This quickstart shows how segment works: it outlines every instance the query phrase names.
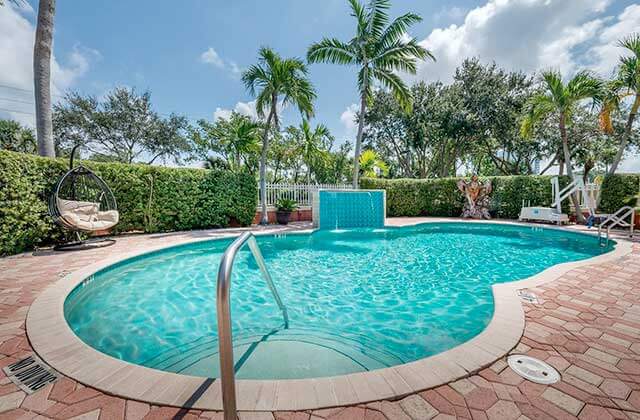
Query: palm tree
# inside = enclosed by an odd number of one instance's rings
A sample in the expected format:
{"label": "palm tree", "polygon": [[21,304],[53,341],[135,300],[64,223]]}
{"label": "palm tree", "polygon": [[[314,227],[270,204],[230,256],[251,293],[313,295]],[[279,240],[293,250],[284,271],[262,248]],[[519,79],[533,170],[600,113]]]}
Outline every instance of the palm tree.
{"label": "palm tree", "polygon": [[378,155],[374,150],[369,149],[364,151],[359,158],[361,171],[363,176],[369,178],[375,178],[380,175],[387,176],[389,171],[388,166]]}
{"label": "palm tree", "polygon": [[[530,137],[535,124],[549,117],[556,118],[562,143],[563,159],[566,166],[566,174],[574,180],[569,140],[566,126],[571,123],[573,114],[578,106],[585,100],[589,99],[596,103],[602,100],[603,90],[603,83],[587,71],[583,71],[577,74],[565,85],[559,72],[555,71],[546,71],[542,73],[543,91],[532,96],[527,104],[527,113],[522,123],[521,131],[524,137]],[[575,192],[571,197],[576,212],[576,216],[579,222],[585,221]]]}
{"label": "palm tree", "polygon": [[269,134],[272,127],[279,128],[279,120],[277,109],[279,100],[282,106],[295,105],[304,117],[309,118],[313,115],[313,102],[317,96],[308,76],[307,67],[302,60],[295,58],[284,59],[270,48],[262,47],[259,51],[259,58],[258,63],[249,67],[242,75],[242,79],[249,93],[256,98],[256,107],[259,117],[263,118],[267,113],[262,140],[262,147],[260,161],[260,192],[262,213],[261,224],[268,224],[266,201],[266,163],[269,144]]}
{"label": "palm tree", "polygon": [[308,121],[305,118],[299,128],[299,131],[302,137],[303,149],[302,153],[304,162],[307,167],[307,180],[308,184],[311,184],[311,175],[314,167],[322,157],[324,152],[330,148],[333,138],[329,130],[325,125],[321,124],[312,129]]}
{"label": "palm tree", "polygon": [[314,44],[309,48],[307,56],[309,62],[321,62],[346,65],[355,65],[359,67],[357,83],[360,95],[360,110],[358,116],[358,127],[355,150],[353,174],[353,187],[358,188],[359,164],[364,126],[364,119],[367,103],[371,97],[374,80],[390,90],[401,105],[409,111],[412,99],[410,90],[395,72],[397,71],[415,74],[417,69],[417,60],[431,59],[435,60],[434,56],[414,39],[407,36],[407,28],[423,20],[418,15],[411,13],[404,14],[389,24],[388,10],[390,6],[390,0],[370,0],[366,6],[355,0],[349,0],[352,12],[357,21],[356,35],[346,43],[334,38],[326,38]]}
{"label": "palm tree", "polygon": [[50,86],[50,74],[53,30],[54,26],[55,0],[39,0],[38,14],[35,40],[33,61],[34,79],[34,85],[36,112],[36,128],[38,148],[38,153],[42,156],[55,157],[55,151],[53,139],[51,95]]}
{"label": "palm tree", "polygon": [[611,175],[615,173],[621,161],[631,135],[633,125],[640,106],[640,34],[634,34],[618,42],[619,46],[631,51],[633,55],[620,57],[617,77],[609,83],[607,91],[607,97],[604,103],[603,109],[600,115],[601,125],[604,131],[610,134],[614,132],[611,117],[611,113],[615,110],[619,109],[622,101],[628,97],[635,97],[631,106],[630,112],[619,145],[617,153],[607,174]]}
{"label": "palm tree", "polygon": [[229,121],[224,123],[224,127],[219,134],[219,141],[227,153],[230,169],[236,171],[240,171],[243,167],[250,170],[251,157],[259,150],[260,135],[259,134],[260,124],[253,121],[247,117],[239,114],[233,113]]}
{"label": "palm tree", "polygon": [[[42,156],[55,157],[55,151],[53,137],[50,83],[50,67],[55,7],[55,0],[40,0],[39,2],[33,62],[34,74],[34,86],[36,110],[36,125],[37,151]],[[24,0],[8,0],[19,8],[24,4]],[[0,0],[0,6],[4,6],[4,2]]]}

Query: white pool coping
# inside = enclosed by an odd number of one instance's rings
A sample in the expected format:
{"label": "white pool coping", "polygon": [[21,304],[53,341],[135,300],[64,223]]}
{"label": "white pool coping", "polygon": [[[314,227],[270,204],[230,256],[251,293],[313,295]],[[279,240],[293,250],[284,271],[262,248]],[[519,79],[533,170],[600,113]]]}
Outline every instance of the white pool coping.
{"label": "white pool coping", "polygon": [[[632,251],[632,242],[617,238],[616,250],[589,259],[555,265],[529,278],[492,286],[495,309],[491,321],[481,333],[470,340],[444,352],[417,361],[378,370],[331,377],[289,380],[236,380],[238,411],[275,411],[308,410],[358,404],[381,400],[396,399],[468,376],[486,367],[501,358],[517,345],[524,331],[525,315],[516,290],[535,287],[557,279],[572,269],[619,259]],[[120,261],[166,248],[213,239],[202,238],[193,240],[189,239],[169,246],[156,246],[103,260],[67,275],[43,291],[29,308],[26,324],[27,334],[33,348],[39,356],[60,373],[86,385],[116,396],[156,404],[207,410],[222,410],[220,381],[162,371],[130,363],[102,353],[81,341],[70,328],[64,316],[64,302],[69,293],[80,283],[98,271]],[[458,219],[434,219],[402,219],[392,226],[407,226],[426,223],[465,222]],[[486,223],[541,227],[588,234],[554,226],[504,221],[480,221]],[[301,231],[286,231],[287,234],[310,233],[312,229]],[[233,237],[239,233],[221,234],[218,239]],[[255,232],[256,235],[269,235],[271,232]]]}

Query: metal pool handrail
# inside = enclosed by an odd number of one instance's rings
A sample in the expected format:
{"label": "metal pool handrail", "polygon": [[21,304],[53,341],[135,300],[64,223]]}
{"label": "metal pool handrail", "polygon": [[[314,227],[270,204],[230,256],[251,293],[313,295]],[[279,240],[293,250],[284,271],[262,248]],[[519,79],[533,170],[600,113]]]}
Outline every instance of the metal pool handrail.
{"label": "metal pool handrail", "polygon": [[283,315],[285,329],[288,328],[289,323],[287,310],[280,297],[268,271],[263,257],[254,235],[250,232],[245,232],[235,240],[226,250],[220,263],[217,281],[217,314],[221,383],[224,414],[224,420],[237,420],[235,385],[235,377],[229,300],[232,270],[236,255],[244,244],[248,245],[272,294]]}

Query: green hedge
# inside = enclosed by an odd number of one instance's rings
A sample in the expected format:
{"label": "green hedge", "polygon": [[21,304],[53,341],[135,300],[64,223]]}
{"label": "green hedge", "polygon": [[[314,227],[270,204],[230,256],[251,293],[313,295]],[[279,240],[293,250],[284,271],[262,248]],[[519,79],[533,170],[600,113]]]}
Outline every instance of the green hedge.
{"label": "green hedge", "polygon": [[613,213],[623,206],[628,205],[637,206],[637,195],[640,190],[640,175],[636,174],[619,174],[612,176],[607,176],[604,180],[602,186],[602,191],[600,205],[600,210],[605,213]]}
{"label": "green hedge", "polygon": [[[228,226],[232,224],[248,225],[252,222],[257,204],[257,191],[255,179],[251,175],[199,169],[158,167],[146,165],[133,165],[84,161],[84,165],[96,172],[110,187],[114,193],[120,214],[120,223],[114,228],[114,233],[135,231],[154,232],[196,229]],[[0,255],[15,254],[34,247],[62,240],[65,236],[64,232],[53,223],[47,212],[47,201],[55,182],[66,172],[68,163],[66,159],[47,159],[32,155],[0,151]]]}
{"label": "green hedge", "polygon": [[[456,184],[460,178],[422,179],[397,179],[393,180],[365,178],[361,180],[361,187],[372,189],[385,189],[387,193],[387,216],[434,216],[438,217],[459,216],[462,212],[464,201],[463,193],[459,192]],[[534,205],[549,206],[552,200],[550,176],[509,176],[507,177],[487,177],[480,179],[483,181],[487,179],[491,180],[493,188],[491,196],[491,211],[496,217],[505,218],[517,218],[524,200]],[[560,183],[561,188],[567,184],[568,178],[561,176]],[[565,201],[564,205],[569,206]]]}

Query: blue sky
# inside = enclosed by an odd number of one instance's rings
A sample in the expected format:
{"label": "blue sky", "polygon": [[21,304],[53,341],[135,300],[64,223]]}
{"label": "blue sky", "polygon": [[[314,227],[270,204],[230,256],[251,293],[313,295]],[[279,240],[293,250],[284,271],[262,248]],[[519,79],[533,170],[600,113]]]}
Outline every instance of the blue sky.
{"label": "blue sky", "polygon": [[[258,1],[185,1],[177,8],[175,2],[163,1],[58,2],[56,50],[69,52],[78,43],[100,52],[101,57],[76,87],[87,92],[99,93],[113,85],[120,84],[151,90],[154,103],[164,112],[176,111],[192,118],[212,118],[215,108],[230,109],[239,101],[247,102],[252,100],[231,66],[245,67],[255,62],[258,48],[263,45],[270,46],[283,55],[303,57],[309,45],[327,34],[346,39],[353,34],[353,23],[346,0],[302,1],[298,0]],[[349,105],[357,101],[353,69],[328,65],[311,65],[311,77],[318,91],[316,119],[328,124],[336,135],[344,135],[344,129],[339,116]],[[414,35],[424,39],[436,25],[453,23],[451,17],[444,14],[437,2],[415,1],[398,1],[391,12],[395,14],[411,10],[425,17],[424,23],[415,29]],[[200,55],[211,47],[225,64],[221,67],[201,62]],[[456,1],[447,6],[469,7],[478,2]],[[295,112],[287,112],[288,121],[295,122]]]}
{"label": "blue sky", "polygon": [[[138,1],[107,1],[58,1],[55,28],[54,93],[58,95],[69,89],[100,96],[115,86],[122,85],[151,91],[154,104],[161,113],[177,112],[193,119],[212,119],[235,108],[251,114],[251,100],[240,81],[238,72],[255,61],[258,48],[264,44],[287,56],[303,57],[309,45],[325,36],[349,39],[355,27],[346,0],[205,1],[195,0],[180,2],[142,0]],[[495,61],[507,68],[529,71],[555,67],[568,74],[587,66],[606,76],[611,73],[619,52],[613,46],[616,39],[640,27],[640,5],[628,0],[453,0],[449,1],[395,0],[391,12],[393,16],[409,11],[419,13],[425,20],[411,30],[411,34],[434,52],[439,62],[421,64],[418,76],[406,80],[449,80],[457,64],[466,56],[477,56],[486,61]],[[0,87],[0,117],[7,116],[6,108],[17,112],[8,114],[29,124],[33,106],[25,102],[32,101],[30,71],[35,13],[31,10],[16,11],[4,8],[0,14],[0,84],[25,90]],[[354,68],[318,64],[310,65],[311,78],[317,89],[316,122],[326,123],[340,142],[353,138],[352,104],[357,103]],[[285,112],[285,123],[298,123],[299,119],[292,109]]]}

